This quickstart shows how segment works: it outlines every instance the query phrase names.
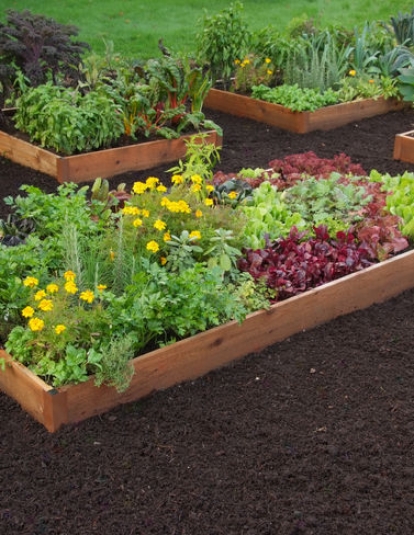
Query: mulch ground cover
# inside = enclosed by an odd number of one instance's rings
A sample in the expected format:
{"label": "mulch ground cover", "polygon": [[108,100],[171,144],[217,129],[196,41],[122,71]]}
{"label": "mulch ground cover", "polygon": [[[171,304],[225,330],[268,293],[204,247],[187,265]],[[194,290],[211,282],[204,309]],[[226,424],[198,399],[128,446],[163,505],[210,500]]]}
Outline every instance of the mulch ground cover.
{"label": "mulch ground cover", "polygon": [[[409,291],[391,300],[346,316],[312,330],[297,335],[195,381],[180,385],[51,434],[27,415],[12,400],[0,393],[0,534],[5,535],[91,535],[335,535],[412,535],[414,522],[414,365],[412,348],[414,337],[414,291]],[[414,128],[414,111],[403,111],[365,120],[331,131],[300,135],[219,113],[206,113],[224,128],[224,144],[219,169],[230,172],[246,167],[265,167],[270,160],[299,152],[314,151],[318,156],[329,157],[344,152],[368,171],[373,168],[392,174],[414,169],[414,165],[392,161],[394,135]],[[0,197],[18,194],[20,184],[33,184],[51,192],[57,188],[55,180],[0,158]],[[112,179],[112,183],[135,181],[153,174],[168,183],[168,165],[148,172],[131,173]],[[0,217],[7,216],[7,205],[0,204]]]}

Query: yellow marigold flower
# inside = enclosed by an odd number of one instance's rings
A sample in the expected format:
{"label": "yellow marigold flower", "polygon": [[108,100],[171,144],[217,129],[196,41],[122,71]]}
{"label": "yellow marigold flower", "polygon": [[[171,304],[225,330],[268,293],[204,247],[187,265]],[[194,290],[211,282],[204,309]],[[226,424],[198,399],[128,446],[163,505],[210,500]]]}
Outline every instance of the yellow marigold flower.
{"label": "yellow marigold flower", "polygon": [[369,82],[370,84],[374,84],[376,82],[372,79],[370,79]]}
{"label": "yellow marigold flower", "polygon": [[133,222],[133,226],[136,228],[140,227],[143,223],[142,219],[138,218],[135,218]]}
{"label": "yellow marigold flower", "polygon": [[109,253],[110,260],[113,261],[114,261],[116,255],[115,252],[111,249]]}
{"label": "yellow marigold flower", "polygon": [[196,230],[192,231],[189,235],[190,238],[199,239],[197,240],[201,239],[201,235],[200,231]]}
{"label": "yellow marigold flower", "polygon": [[67,293],[72,294],[76,294],[78,290],[78,289],[76,285],[73,281],[69,281],[65,283],[64,288]]}
{"label": "yellow marigold flower", "polygon": [[22,311],[22,316],[26,318],[31,318],[34,314],[35,311],[34,310],[31,306],[26,306]]}
{"label": "yellow marigold flower", "polygon": [[215,188],[214,187],[213,185],[209,184],[207,185],[206,186],[206,191],[209,193],[213,192]]}
{"label": "yellow marigold flower", "polygon": [[158,186],[157,186],[156,190],[160,193],[165,193],[167,191],[167,187],[165,185],[161,184]]}
{"label": "yellow marigold flower", "polygon": [[159,182],[159,179],[155,177],[152,176],[147,178],[146,183],[147,187],[151,189],[155,189]]}
{"label": "yellow marigold flower", "polygon": [[160,260],[160,262],[162,266],[166,264],[167,262],[167,258],[165,257],[161,257]]}
{"label": "yellow marigold flower", "polygon": [[176,185],[182,184],[184,180],[183,179],[182,175],[173,175],[171,179],[171,182]]}
{"label": "yellow marigold flower", "polygon": [[148,185],[142,182],[138,181],[133,184],[132,191],[136,194],[143,194],[146,190]]}
{"label": "yellow marigold flower", "polygon": [[273,71],[271,69],[267,69],[267,75],[269,75],[269,76],[273,74]]}
{"label": "yellow marigold flower", "polygon": [[191,176],[191,180],[193,183],[194,184],[202,184],[203,182],[203,181],[202,177],[198,174],[195,174]]}
{"label": "yellow marigold flower", "polygon": [[167,225],[165,222],[159,219],[158,219],[154,222],[153,226],[155,229],[161,231],[165,229]]}
{"label": "yellow marigold flower", "polygon": [[163,240],[166,242],[171,240],[171,236],[170,232],[165,232],[163,236]]}
{"label": "yellow marigold flower", "polygon": [[212,199],[208,198],[206,200],[205,198],[204,204],[207,206],[213,206],[213,204],[214,204]]}
{"label": "yellow marigold flower", "polygon": [[42,319],[35,317],[34,317],[29,320],[28,325],[31,331],[35,332],[40,331],[44,328],[44,322]]}
{"label": "yellow marigold flower", "polygon": [[141,212],[141,214],[142,216],[147,218],[148,216],[149,218],[150,214],[149,210],[145,209],[144,208]]}
{"label": "yellow marigold flower", "polygon": [[58,285],[54,283],[51,283],[46,286],[46,290],[48,294],[53,294],[57,293],[59,289]]}
{"label": "yellow marigold flower", "polygon": [[351,76],[355,76],[356,75],[356,71],[353,69],[349,71],[349,75]]}
{"label": "yellow marigold flower", "polygon": [[196,193],[200,191],[201,191],[202,187],[201,184],[193,184],[191,187],[191,191],[194,193]]}
{"label": "yellow marigold flower", "polygon": [[237,198],[238,197],[238,193],[235,191],[231,191],[230,193],[229,191],[228,197],[233,200]]}
{"label": "yellow marigold flower", "polygon": [[151,240],[151,241],[147,243],[146,248],[149,251],[153,253],[155,253],[159,251],[159,246],[157,242],[153,240]]}
{"label": "yellow marigold flower", "polygon": [[70,271],[66,271],[63,276],[64,276],[64,279],[68,282],[73,282],[76,278],[76,274],[72,271],[68,270]]}
{"label": "yellow marigold flower", "polygon": [[94,293],[90,290],[86,290],[82,292],[81,292],[80,296],[79,296],[81,300],[85,301],[90,304],[91,303],[92,303],[95,298],[95,297]]}
{"label": "yellow marigold flower", "polygon": [[38,307],[39,309],[45,312],[47,312],[53,310],[53,302],[49,299],[43,299],[39,302]]}
{"label": "yellow marigold flower", "polygon": [[132,216],[138,215],[140,214],[140,210],[138,207],[134,206],[126,206],[122,209],[122,213],[125,215],[134,215]]}
{"label": "yellow marigold flower", "polygon": [[33,288],[37,286],[39,284],[39,280],[35,277],[29,276],[23,280],[23,285],[27,287]]}
{"label": "yellow marigold flower", "polygon": [[107,287],[107,285],[102,284],[98,284],[97,286],[97,290],[100,292],[105,290]]}
{"label": "yellow marigold flower", "polygon": [[164,196],[164,198],[163,196],[160,202],[161,207],[166,207],[171,201],[168,199],[169,198]]}
{"label": "yellow marigold flower", "polygon": [[191,213],[191,209],[187,202],[183,200],[179,200],[181,201],[178,201],[178,211],[182,213],[186,213],[190,214]]}
{"label": "yellow marigold flower", "polygon": [[54,330],[57,335],[59,335],[66,330],[66,326],[62,324],[57,324]]}
{"label": "yellow marigold flower", "polygon": [[203,216],[203,212],[199,209],[198,208],[195,212],[195,217],[197,218],[201,218]]}
{"label": "yellow marigold flower", "polygon": [[241,63],[240,60],[241,59],[235,59],[234,61],[235,65],[239,65]]}
{"label": "yellow marigold flower", "polygon": [[43,290],[39,290],[35,293],[34,297],[35,301],[39,301],[45,297],[46,296],[46,292]]}
{"label": "yellow marigold flower", "polygon": [[271,63],[271,59],[267,57],[266,59],[265,57],[265,62],[266,64],[270,64]]}

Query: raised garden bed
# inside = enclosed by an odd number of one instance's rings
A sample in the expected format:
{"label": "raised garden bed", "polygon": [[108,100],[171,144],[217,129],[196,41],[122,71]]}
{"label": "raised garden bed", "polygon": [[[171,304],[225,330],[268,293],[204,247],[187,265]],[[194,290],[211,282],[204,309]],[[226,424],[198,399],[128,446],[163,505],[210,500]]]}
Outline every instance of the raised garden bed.
{"label": "raised garden bed", "polygon": [[[14,162],[41,172],[56,178],[58,182],[81,182],[94,180],[98,177],[103,178],[112,177],[125,172],[149,169],[163,164],[172,162],[184,157],[186,150],[185,140],[191,136],[186,135],[176,139],[161,139],[117,148],[107,149],[71,156],[61,156],[4,132],[0,131],[0,154]],[[206,132],[205,142],[221,147],[222,139],[214,129]]]}
{"label": "raised garden bed", "polygon": [[395,135],[393,158],[401,161],[410,163],[414,163],[414,130],[412,130],[407,132]]}
{"label": "raised garden bed", "polygon": [[396,99],[367,99],[338,104],[319,109],[313,112],[294,112],[283,106],[263,101],[227,91],[211,89],[204,102],[204,107],[237,116],[247,118],[296,133],[303,134],[317,130],[329,130],[363,119],[403,109],[408,104]]}
{"label": "raised garden bed", "polygon": [[198,377],[250,353],[259,351],[298,332],[309,329],[338,317],[386,300],[414,286],[414,251],[409,251],[368,268],[274,305],[269,310],[252,313],[242,324],[232,322],[138,357],[133,361],[135,374],[128,389],[121,394],[111,387],[95,387],[93,378],[79,385],[56,388],[51,387],[21,364],[15,362],[4,351],[0,351],[0,357],[6,360],[6,370],[0,373],[0,389],[15,400],[50,432],[58,430],[62,425],[78,422],[106,411],[118,405],[145,397],[153,392]]}

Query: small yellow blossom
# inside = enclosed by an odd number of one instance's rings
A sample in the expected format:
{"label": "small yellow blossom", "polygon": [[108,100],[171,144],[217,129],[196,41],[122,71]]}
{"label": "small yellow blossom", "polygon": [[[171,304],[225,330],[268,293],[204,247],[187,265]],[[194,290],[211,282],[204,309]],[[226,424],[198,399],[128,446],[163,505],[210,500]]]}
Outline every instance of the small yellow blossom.
{"label": "small yellow blossom", "polygon": [[35,332],[40,331],[44,328],[44,322],[42,319],[35,317],[34,317],[29,320],[28,325],[31,331]]}
{"label": "small yellow blossom", "polygon": [[240,60],[241,59],[235,59],[234,61],[235,65],[239,65],[241,63]]}
{"label": "small yellow blossom", "polygon": [[183,179],[182,175],[173,175],[171,179],[171,182],[176,185],[182,184],[184,180]]}
{"label": "small yellow blossom", "polygon": [[209,193],[213,192],[215,188],[214,187],[213,185],[209,184],[207,185],[206,186],[206,191]]}
{"label": "small yellow blossom", "polygon": [[202,177],[198,174],[195,174],[191,176],[191,182],[194,184],[202,184],[203,182],[203,181]]}
{"label": "small yellow blossom", "polygon": [[81,292],[79,297],[80,297],[81,300],[85,301],[90,304],[94,301],[95,296],[93,292],[90,290],[86,290],[82,292]]}
{"label": "small yellow blossom", "polygon": [[53,294],[57,293],[59,289],[58,285],[54,283],[51,283],[46,286],[46,290],[48,294]]}
{"label": "small yellow blossom", "polygon": [[62,324],[57,324],[54,330],[57,335],[60,335],[62,333],[66,330],[66,326]]}
{"label": "small yellow blossom", "polygon": [[144,208],[141,212],[141,215],[144,217],[148,218],[150,215],[150,214],[149,210],[145,209]]}
{"label": "small yellow blossom", "polygon": [[27,287],[33,288],[37,286],[39,284],[39,280],[36,278],[31,276],[27,276],[23,281],[23,285]]}
{"label": "small yellow blossom", "polygon": [[370,79],[369,82],[370,84],[374,84],[376,82],[372,79]]}
{"label": "small yellow blossom", "polygon": [[126,206],[122,209],[122,213],[125,215],[131,215],[135,216],[140,214],[140,210],[138,207],[134,206]]}
{"label": "small yellow blossom", "polygon": [[65,283],[64,288],[67,293],[72,294],[77,294],[75,293],[79,290],[78,289],[76,285],[73,281],[69,281]]}
{"label": "small yellow blossom", "polygon": [[146,186],[150,189],[152,190],[156,188],[159,182],[159,179],[151,176],[152,177],[148,177],[146,181]]}
{"label": "small yellow blossom", "polygon": [[164,266],[167,262],[167,258],[165,257],[161,257],[160,260],[161,265]]}
{"label": "small yellow blossom", "polygon": [[171,240],[171,236],[170,232],[165,232],[163,236],[163,240],[166,242]]}
{"label": "small yellow blossom", "polygon": [[74,282],[76,278],[76,274],[72,271],[68,270],[70,271],[66,271],[63,276],[64,276],[64,279],[68,282]]}
{"label": "small yellow blossom", "polygon": [[158,219],[154,222],[153,226],[155,229],[161,231],[165,229],[167,225],[165,222],[159,219]]}
{"label": "small yellow blossom", "polygon": [[22,311],[22,316],[26,318],[31,318],[34,314],[35,311],[34,310],[31,306],[26,306]]}
{"label": "small yellow blossom", "polygon": [[132,191],[136,194],[143,194],[147,189],[147,184],[146,184],[142,182],[138,181],[133,184]]}
{"label": "small yellow blossom", "polygon": [[356,75],[356,71],[353,69],[349,71],[349,75],[353,77]]}
{"label": "small yellow blossom", "polygon": [[233,200],[237,198],[238,197],[238,193],[235,191],[231,191],[230,193],[229,191],[228,197]]}
{"label": "small yellow blossom", "polygon": [[97,286],[97,290],[100,292],[104,291],[107,287],[107,285],[103,284],[98,284]]}
{"label": "small yellow blossom", "polygon": [[159,251],[159,246],[157,242],[153,240],[151,240],[151,241],[147,243],[146,248],[149,251],[153,253],[155,253]]}
{"label": "small yellow blossom", "polygon": [[271,76],[273,73],[274,72],[270,69],[267,69],[267,75]]}
{"label": "small yellow blossom", "polygon": [[190,238],[193,239],[201,239],[201,235],[200,231],[196,230],[193,230],[189,235]]}
{"label": "small yellow blossom", "polygon": [[271,63],[271,59],[267,57],[266,59],[265,57],[265,62],[266,64],[270,64]]}
{"label": "small yellow blossom", "polygon": [[39,302],[38,307],[39,309],[45,312],[47,312],[53,310],[53,304],[52,300],[48,299],[43,299]]}
{"label": "small yellow blossom", "polygon": [[46,292],[43,290],[39,290],[35,293],[34,298],[34,300],[37,301],[39,301],[45,297],[46,297]]}
{"label": "small yellow blossom", "polygon": [[135,218],[133,222],[133,226],[136,228],[140,227],[143,223],[142,219],[138,218]]}
{"label": "small yellow blossom", "polygon": [[115,258],[116,255],[114,251],[111,249],[109,253],[110,261],[112,261],[113,262]]}
{"label": "small yellow blossom", "polygon": [[201,218],[203,216],[203,212],[199,209],[198,208],[195,212],[195,214],[194,214],[196,218]]}
{"label": "small yellow blossom", "polygon": [[167,191],[167,187],[165,185],[161,184],[159,185],[158,185],[156,189],[157,191],[157,192],[161,193],[165,193]]}
{"label": "small yellow blossom", "polygon": [[213,204],[214,204],[212,199],[208,198],[206,200],[205,198],[204,204],[207,206],[213,206]]}
{"label": "small yellow blossom", "polygon": [[191,186],[191,190],[193,193],[197,193],[197,192],[201,191],[202,187],[201,184],[196,183]]}

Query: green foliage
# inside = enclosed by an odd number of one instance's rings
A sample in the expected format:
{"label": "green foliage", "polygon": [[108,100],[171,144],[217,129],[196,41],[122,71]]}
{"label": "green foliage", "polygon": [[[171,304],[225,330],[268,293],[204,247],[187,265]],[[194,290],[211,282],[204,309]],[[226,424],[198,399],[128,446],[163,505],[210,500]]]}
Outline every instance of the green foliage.
{"label": "green foliage", "polygon": [[401,218],[400,228],[403,235],[407,236],[410,240],[414,240],[414,174],[407,171],[402,174],[394,176],[387,174],[383,175],[374,170],[370,175],[370,180],[381,183],[384,191],[390,192],[386,198],[386,205],[388,212]]}
{"label": "green foliage", "polygon": [[122,120],[122,107],[115,101],[110,93],[101,89],[92,91],[82,94],[79,90],[60,87],[49,83],[27,90],[19,99],[15,119],[16,127],[29,135],[32,141],[40,143],[41,146],[55,149],[56,151],[67,155],[108,146],[124,132],[124,126]]}
{"label": "green foliage", "polygon": [[269,102],[281,105],[288,108],[293,111],[314,111],[319,108],[338,103],[339,99],[338,93],[331,89],[327,89],[323,94],[319,90],[307,88],[302,89],[297,84],[291,85],[286,84],[272,88],[262,85],[252,87],[252,97]]}
{"label": "green foliage", "polygon": [[292,48],[289,52],[286,62],[283,74],[284,82],[289,85],[298,85],[302,88],[318,89],[322,93],[328,89],[334,89],[338,87],[340,81],[348,70],[349,59],[352,49],[349,45],[342,45],[335,34],[329,31],[326,31],[297,40],[297,46]]}
{"label": "green foliage", "polygon": [[220,160],[220,153],[221,147],[217,147],[215,144],[206,142],[207,134],[201,134],[191,137],[185,140],[186,149],[185,160],[180,159],[177,165],[167,171],[176,175],[181,175],[185,182],[191,181],[191,176],[198,175],[205,180],[211,179],[213,174],[213,169]]}
{"label": "green foliage", "polygon": [[223,83],[224,88],[230,87],[230,79],[233,74],[235,66],[235,60],[242,58],[247,53],[249,46],[250,32],[246,23],[242,15],[243,5],[239,2],[235,2],[215,15],[209,15],[205,14],[201,24],[201,30],[197,37],[197,49],[196,53],[200,62],[208,67],[213,83],[219,80]]}
{"label": "green foliage", "polygon": [[399,12],[396,16],[392,16],[390,20],[391,25],[393,33],[398,44],[403,45],[410,47],[414,46],[414,9],[409,13],[403,13]]}

